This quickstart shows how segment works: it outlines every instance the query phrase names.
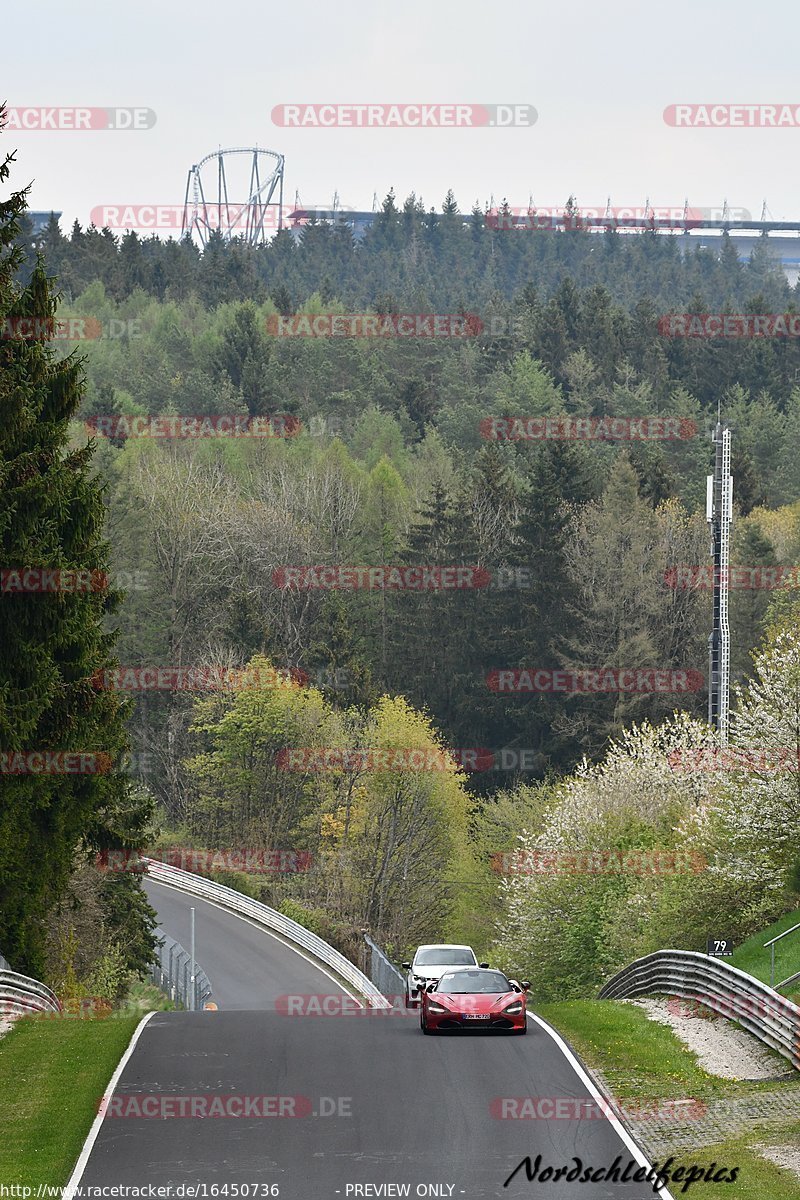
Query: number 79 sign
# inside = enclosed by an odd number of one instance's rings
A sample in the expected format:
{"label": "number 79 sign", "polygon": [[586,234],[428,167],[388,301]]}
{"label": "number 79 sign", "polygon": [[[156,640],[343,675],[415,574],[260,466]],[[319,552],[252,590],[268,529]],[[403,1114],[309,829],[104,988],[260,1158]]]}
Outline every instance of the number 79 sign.
{"label": "number 79 sign", "polygon": [[733,956],[733,943],[732,939],[724,938],[718,939],[707,939],[707,954],[711,956]]}

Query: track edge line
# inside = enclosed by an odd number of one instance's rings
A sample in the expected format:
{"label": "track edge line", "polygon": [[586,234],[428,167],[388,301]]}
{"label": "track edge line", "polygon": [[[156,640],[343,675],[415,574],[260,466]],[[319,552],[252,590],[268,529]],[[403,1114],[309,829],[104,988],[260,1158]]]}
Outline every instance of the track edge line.
{"label": "track edge line", "polygon": [[145,1015],[135,1029],[128,1045],[114,1071],[100,1102],[99,1110],[88,1133],[69,1179],[62,1192],[62,1200],[72,1200],[79,1185],[106,1114],[108,1101],[111,1097],[122,1073],[134,1050],[141,1034],[149,1021],[159,1010],[154,1010]]}
{"label": "track edge line", "polygon": [[[610,1107],[613,1099],[595,1078],[592,1072],[566,1040],[552,1025],[543,1018],[529,1010],[527,1016],[541,1026],[555,1042],[577,1074],[588,1087],[594,1099]],[[613,1111],[605,1114],[607,1119],[626,1147],[634,1155],[640,1166],[652,1169],[653,1164],[642,1146],[637,1141],[632,1131]],[[666,1187],[659,1194],[665,1200],[675,1200]]]}

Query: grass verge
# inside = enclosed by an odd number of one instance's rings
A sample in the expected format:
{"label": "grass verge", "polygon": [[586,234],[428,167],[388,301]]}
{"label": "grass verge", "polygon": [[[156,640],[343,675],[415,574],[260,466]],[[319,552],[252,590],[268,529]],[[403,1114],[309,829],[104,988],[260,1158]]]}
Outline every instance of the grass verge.
{"label": "grass verge", "polygon": [[[706,1101],[739,1098],[784,1088],[795,1093],[800,1089],[800,1074],[792,1080],[740,1081],[721,1079],[700,1068],[696,1057],[667,1026],[649,1020],[643,1010],[634,1005],[592,1000],[538,1005],[535,1010],[565,1037],[588,1066],[599,1073],[617,1100],[624,1106],[625,1101],[696,1099]],[[676,1152],[674,1166],[709,1165],[714,1161],[727,1168],[740,1167],[735,1183],[693,1183],[684,1194],[681,1182],[669,1186],[674,1198],[684,1195],[705,1200],[720,1196],[738,1200],[800,1200],[800,1179],[795,1172],[778,1167],[758,1154],[753,1145],[800,1146],[800,1124],[790,1121],[780,1128],[751,1126],[745,1133],[721,1144]],[[663,1164],[664,1154],[653,1156]]]}
{"label": "grass verge", "polygon": [[[800,922],[800,908],[785,915],[768,928],[757,933],[742,944],[729,959],[723,960],[768,984],[770,980],[770,948],[764,948],[764,943]],[[776,957],[775,979],[777,983],[800,970],[800,929],[775,945]]]}
{"label": "grass verge", "polygon": [[601,1071],[616,1097],[644,1099],[657,1098],[711,1098],[740,1094],[743,1088],[758,1090],[760,1084],[739,1084],[711,1075],[699,1066],[696,1058],[667,1026],[649,1020],[642,1008],[634,1005],[602,1000],[580,1001],[538,1005],[536,1011],[562,1033],[589,1065]]}
{"label": "grass verge", "polygon": [[114,1019],[55,1019],[44,1017],[26,1017],[17,1021],[13,1029],[0,1039],[0,1185],[21,1184],[29,1186],[65,1185],[97,1112],[98,1103],[142,1016],[138,1014]]}
{"label": "grass verge", "polygon": [[697,1182],[692,1184],[686,1192],[682,1191],[683,1183],[671,1183],[670,1190],[675,1200],[687,1195],[692,1200],[720,1200],[720,1196],[733,1197],[737,1200],[800,1200],[800,1181],[795,1173],[779,1167],[766,1160],[748,1146],[744,1138],[706,1148],[692,1155],[684,1155],[678,1160],[689,1165],[696,1162],[700,1166],[718,1164],[719,1168],[740,1168],[736,1180],[731,1184]]}

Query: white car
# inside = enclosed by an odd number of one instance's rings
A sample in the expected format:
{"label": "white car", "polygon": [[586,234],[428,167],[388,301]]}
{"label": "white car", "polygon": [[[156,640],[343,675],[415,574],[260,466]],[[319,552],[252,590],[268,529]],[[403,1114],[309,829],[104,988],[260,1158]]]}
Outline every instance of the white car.
{"label": "white car", "polygon": [[408,971],[405,990],[405,1006],[411,1008],[418,1007],[420,1003],[419,994],[430,982],[438,980],[444,973],[455,967],[488,967],[488,962],[479,964],[472,948],[466,945],[448,944],[426,944],[419,946],[411,962],[402,962],[402,967]]}

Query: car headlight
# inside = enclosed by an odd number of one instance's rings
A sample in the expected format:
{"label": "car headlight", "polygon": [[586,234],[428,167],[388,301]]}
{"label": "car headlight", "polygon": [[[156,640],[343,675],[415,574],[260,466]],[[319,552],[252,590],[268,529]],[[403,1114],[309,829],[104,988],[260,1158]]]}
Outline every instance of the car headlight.
{"label": "car headlight", "polygon": [[515,1015],[522,1013],[522,1001],[516,1001],[503,1010],[506,1014]]}
{"label": "car headlight", "polygon": [[440,1014],[445,1014],[448,1010],[444,1007],[433,1002],[430,1002],[428,1007],[430,1012]]}

